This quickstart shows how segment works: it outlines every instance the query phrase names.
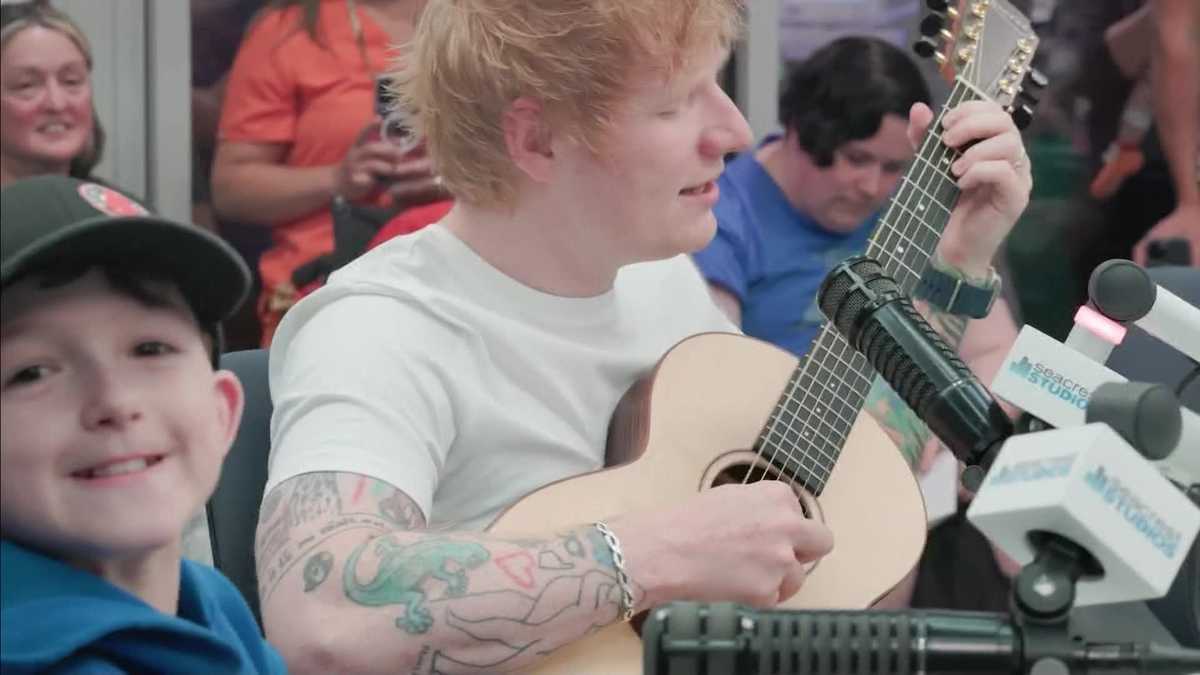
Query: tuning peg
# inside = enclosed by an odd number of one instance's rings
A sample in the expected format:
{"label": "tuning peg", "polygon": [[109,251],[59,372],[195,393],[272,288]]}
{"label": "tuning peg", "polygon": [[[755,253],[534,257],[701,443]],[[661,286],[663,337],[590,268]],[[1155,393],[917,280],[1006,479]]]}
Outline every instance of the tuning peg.
{"label": "tuning peg", "polygon": [[1039,104],[1048,82],[1046,76],[1039,71],[1031,69],[1024,77],[1019,94],[1020,98],[1029,103],[1031,107]]}
{"label": "tuning peg", "polygon": [[939,46],[937,41],[930,37],[922,37],[913,44],[913,49],[916,54],[922,58],[934,58],[940,53],[938,52]]}
{"label": "tuning peg", "polygon": [[944,16],[937,14],[930,14],[921,21],[919,29],[922,35],[929,37],[936,37],[943,29],[945,24],[945,20]]}
{"label": "tuning peg", "polygon": [[1017,128],[1022,130],[1028,127],[1034,117],[1034,112],[1030,106],[1024,103],[1015,103],[1010,113]]}
{"label": "tuning peg", "polygon": [[[1022,89],[1018,95],[1018,101],[1032,110],[1037,108],[1040,104],[1042,92],[1035,89]],[[1013,105],[1017,105],[1016,101]]]}
{"label": "tuning peg", "polygon": [[1034,96],[1039,95],[1048,85],[1048,79],[1043,73],[1036,69],[1032,68],[1027,72],[1023,82],[1023,90],[1030,92]]}
{"label": "tuning peg", "polygon": [[948,17],[951,19],[956,19],[960,16],[956,7],[950,6],[948,0],[926,0],[926,4],[929,9],[936,14]]}
{"label": "tuning peg", "polygon": [[1018,98],[1032,108],[1038,106],[1040,103],[1042,93],[1034,89],[1028,89],[1022,88],[1017,94]]}

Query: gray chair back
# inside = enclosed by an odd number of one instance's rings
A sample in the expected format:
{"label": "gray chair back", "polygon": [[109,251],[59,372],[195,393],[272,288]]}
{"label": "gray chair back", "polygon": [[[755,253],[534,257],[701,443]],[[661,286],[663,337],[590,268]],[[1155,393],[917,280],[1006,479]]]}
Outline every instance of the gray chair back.
{"label": "gray chair back", "polygon": [[214,565],[229,578],[244,596],[256,619],[261,623],[254,558],[254,539],[260,504],[267,477],[267,462],[270,443],[269,428],[272,406],[268,383],[268,351],[263,349],[225,353],[221,358],[221,367],[235,373],[241,381],[245,392],[245,409],[234,443],[224,462],[219,482],[206,508]]}

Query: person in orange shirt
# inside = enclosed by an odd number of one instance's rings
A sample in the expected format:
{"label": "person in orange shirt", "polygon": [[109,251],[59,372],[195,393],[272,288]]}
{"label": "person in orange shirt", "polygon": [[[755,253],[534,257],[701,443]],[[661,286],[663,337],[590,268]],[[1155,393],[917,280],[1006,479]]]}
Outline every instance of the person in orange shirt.
{"label": "person in orange shirt", "polygon": [[271,227],[274,241],[258,263],[264,289],[258,303],[263,345],[268,345],[282,314],[316,283],[295,284],[292,273],[303,265],[331,252],[334,247],[332,205],[335,200],[369,206],[390,206],[399,210],[446,198],[422,148],[409,152],[379,136],[376,112],[376,77],[395,65],[396,47],[408,40],[424,0],[276,0],[256,18],[243,41],[231,71],[223,105],[212,179],[213,203],[221,219]]}

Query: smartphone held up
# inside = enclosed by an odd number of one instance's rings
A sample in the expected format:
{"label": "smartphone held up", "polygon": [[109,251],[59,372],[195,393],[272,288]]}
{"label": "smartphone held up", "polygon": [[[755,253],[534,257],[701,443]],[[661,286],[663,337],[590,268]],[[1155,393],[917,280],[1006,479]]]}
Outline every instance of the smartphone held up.
{"label": "smartphone held up", "polygon": [[422,139],[414,130],[407,115],[402,106],[398,105],[391,90],[387,76],[381,75],[376,77],[375,84],[375,113],[380,120],[379,135],[381,139],[397,147],[401,153],[406,154],[415,150],[421,145]]}

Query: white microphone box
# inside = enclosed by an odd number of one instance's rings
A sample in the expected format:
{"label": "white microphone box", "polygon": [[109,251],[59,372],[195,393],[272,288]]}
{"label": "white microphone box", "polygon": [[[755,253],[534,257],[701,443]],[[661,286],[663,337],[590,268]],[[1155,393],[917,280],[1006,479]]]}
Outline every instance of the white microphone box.
{"label": "white microphone box", "polygon": [[[1101,385],[1111,382],[1123,383],[1128,379],[1027,324],[1022,328],[992,382],[991,391],[996,395],[1056,427],[1063,428],[1084,424],[1090,395]],[[1154,463],[1168,476],[1184,484],[1200,482],[1200,431],[1200,415],[1183,407],[1181,411],[1182,429],[1181,440],[1169,457]]]}
{"label": "white microphone box", "polygon": [[968,519],[996,545],[1022,565],[1033,561],[1036,552],[1028,538],[1030,530],[1060,534],[1087,549],[1105,569],[1102,577],[1082,577],[1077,584],[1076,604],[1081,606],[1159,598],[1167,592],[1200,529],[1200,510],[1106,424],[1092,424],[1011,437],[1004,445],[967,512]]}
{"label": "white microphone box", "polygon": [[1031,326],[1025,325],[1022,329],[992,382],[991,391],[1014,405],[1033,414],[1057,428],[1084,424],[1091,393],[1100,385],[1110,382],[1127,382],[1126,378],[1039,331]]}

